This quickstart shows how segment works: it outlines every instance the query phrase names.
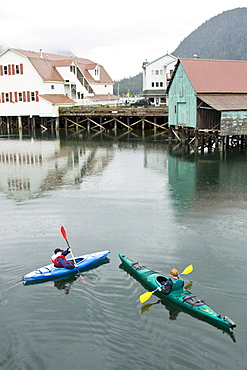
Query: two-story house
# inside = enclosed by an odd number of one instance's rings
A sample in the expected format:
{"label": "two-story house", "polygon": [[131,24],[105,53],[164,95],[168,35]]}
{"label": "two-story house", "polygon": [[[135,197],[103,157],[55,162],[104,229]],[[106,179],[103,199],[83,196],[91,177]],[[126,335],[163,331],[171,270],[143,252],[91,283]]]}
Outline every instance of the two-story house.
{"label": "two-story house", "polygon": [[143,91],[142,96],[150,99],[152,104],[158,106],[162,104],[167,104],[166,95],[166,90],[177,61],[176,57],[167,53],[167,54],[151,62],[144,62],[142,67],[143,69]]}
{"label": "two-story house", "polygon": [[95,101],[100,102],[114,100],[117,98],[113,95],[113,81],[103,66],[86,59],[70,56],[50,54],[41,51],[37,52],[15,49],[8,49],[0,55],[0,117],[24,116],[35,117],[58,117],[58,110],[60,106],[91,104]]}

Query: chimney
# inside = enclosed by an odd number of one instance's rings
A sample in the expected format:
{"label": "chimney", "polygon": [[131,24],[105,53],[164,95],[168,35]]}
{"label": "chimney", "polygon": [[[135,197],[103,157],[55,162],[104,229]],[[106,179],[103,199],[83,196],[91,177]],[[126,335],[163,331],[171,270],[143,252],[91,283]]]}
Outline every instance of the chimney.
{"label": "chimney", "polygon": [[43,56],[42,49],[40,49],[40,58],[43,59]]}

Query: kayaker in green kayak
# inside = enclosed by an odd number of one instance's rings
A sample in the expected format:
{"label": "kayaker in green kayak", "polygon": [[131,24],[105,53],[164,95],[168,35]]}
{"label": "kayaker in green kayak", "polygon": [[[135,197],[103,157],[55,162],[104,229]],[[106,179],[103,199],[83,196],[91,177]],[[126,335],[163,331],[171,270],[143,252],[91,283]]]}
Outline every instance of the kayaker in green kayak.
{"label": "kayaker in green kayak", "polygon": [[168,280],[169,281],[164,281],[162,285],[164,286],[157,289],[163,293],[163,294],[167,295],[172,291],[180,289],[184,286],[184,281],[179,275],[179,273],[177,269],[174,268],[170,270],[170,276]]}
{"label": "kayaker in green kayak", "polygon": [[71,262],[71,263],[68,262],[65,257],[71,252],[71,248],[67,248],[66,250],[62,250],[58,248],[54,250],[54,254],[52,257],[52,261],[55,267],[62,268],[62,267],[68,269],[74,269],[75,267],[72,261]]}

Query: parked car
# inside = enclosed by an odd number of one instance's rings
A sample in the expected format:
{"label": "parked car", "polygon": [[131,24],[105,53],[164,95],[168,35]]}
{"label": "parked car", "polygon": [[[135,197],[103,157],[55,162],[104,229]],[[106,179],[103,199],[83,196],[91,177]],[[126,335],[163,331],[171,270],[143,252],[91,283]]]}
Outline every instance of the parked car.
{"label": "parked car", "polygon": [[143,99],[139,99],[135,101],[136,102],[129,104],[132,106],[146,106],[144,107],[151,105],[151,103],[149,99],[141,98]]}

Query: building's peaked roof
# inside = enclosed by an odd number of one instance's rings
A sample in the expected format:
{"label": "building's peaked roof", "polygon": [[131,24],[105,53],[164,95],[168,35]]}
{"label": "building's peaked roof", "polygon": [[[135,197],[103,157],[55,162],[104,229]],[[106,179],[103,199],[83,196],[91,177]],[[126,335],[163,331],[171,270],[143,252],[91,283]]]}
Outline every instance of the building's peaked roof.
{"label": "building's peaked roof", "polygon": [[60,104],[58,105],[65,104],[75,104],[76,102],[65,95],[61,94],[43,94],[39,95],[42,98],[53,104]]}
{"label": "building's peaked roof", "polygon": [[167,62],[163,65],[168,65],[173,62],[177,60],[177,57],[176,57],[172,55],[167,53],[167,54],[164,55],[150,62],[144,62],[143,64],[143,68],[145,68],[150,65],[156,62],[161,59],[166,58],[167,60]]}
{"label": "building's peaked roof", "polygon": [[99,95],[89,96],[87,98],[94,101],[100,101],[105,100],[105,101],[109,100],[109,101],[113,100],[117,100],[119,98],[113,94],[97,94]]}
{"label": "building's peaked roof", "polygon": [[54,54],[50,53],[30,51],[18,49],[10,49],[28,58],[44,81],[63,81],[63,79],[56,68],[56,67],[60,67],[69,66],[74,62],[78,65],[82,72],[88,80],[88,81],[98,83],[113,83],[113,81],[105,70],[103,66],[99,65],[100,69],[100,80],[94,80],[93,76],[87,71],[94,69],[98,64],[93,62],[88,59],[71,56],[62,55]]}
{"label": "building's peaked roof", "polygon": [[247,61],[212,60],[194,59],[179,59],[178,63],[181,63],[193,87],[197,93],[247,93]]}
{"label": "building's peaked roof", "polygon": [[43,80],[46,81],[62,82],[64,81],[62,77],[51,61],[47,59],[29,58],[30,61]]}

